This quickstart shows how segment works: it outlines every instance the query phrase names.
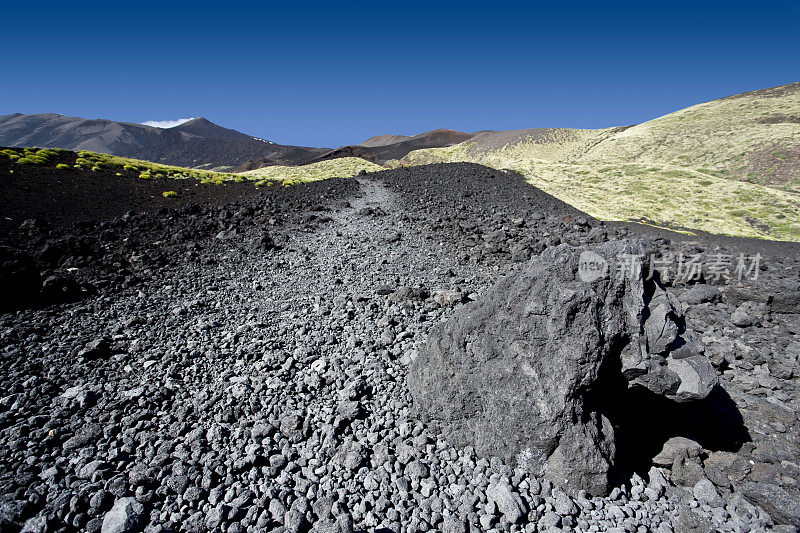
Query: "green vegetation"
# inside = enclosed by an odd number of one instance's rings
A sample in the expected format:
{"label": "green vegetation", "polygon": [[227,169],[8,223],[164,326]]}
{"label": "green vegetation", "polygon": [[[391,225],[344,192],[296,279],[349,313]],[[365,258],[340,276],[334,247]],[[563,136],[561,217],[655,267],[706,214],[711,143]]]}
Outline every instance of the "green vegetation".
{"label": "green vegetation", "polygon": [[288,186],[300,183],[315,181],[332,177],[352,177],[363,171],[368,172],[382,171],[383,167],[357,157],[349,157],[323,161],[307,165],[293,167],[285,166],[271,166],[241,173],[240,176],[256,182],[256,186],[269,186],[278,181],[282,186]]}
{"label": "green vegetation", "polygon": [[16,162],[21,165],[45,165],[49,162],[47,157],[39,156],[33,153],[28,153],[26,152],[23,156],[17,159]]}
{"label": "green vegetation", "polygon": [[[123,176],[124,172],[132,173],[142,179],[194,179],[204,184],[224,185],[229,182],[243,183],[250,182],[257,187],[279,185],[286,186],[333,177],[351,177],[363,171],[370,172],[383,170],[382,167],[359,158],[344,158],[325,161],[299,167],[273,166],[237,174],[198,169],[183,168],[82,150],[77,153],[73,165],[59,163],[56,168],[63,169],[73,167],[77,169],[98,172],[104,170],[113,170],[117,176]],[[0,157],[5,157],[24,165],[34,165],[47,164],[53,156],[63,156],[69,152],[65,150],[28,148],[16,150],[8,149],[0,151]],[[174,196],[170,194],[164,198]]]}
{"label": "green vegetation", "polygon": [[5,149],[1,151],[0,152],[0,156],[7,158],[13,161],[17,161],[21,156],[20,153],[16,152],[15,150],[9,149]]}
{"label": "green vegetation", "polygon": [[168,178],[179,179],[196,179],[206,183],[222,184],[226,182],[237,178],[236,174],[223,173],[165,165],[139,160],[86,151],[77,152],[76,166],[94,169],[110,169],[123,170],[129,172],[138,172],[140,177],[146,179]]}
{"label": "green vegetation", "polygon": [[175,191],[170,191],[164,191],[161,195],[165,198],[173,198],[178,196],[177,192]]}
{"label": "green vegetation", "polygon": [[65,152],[65,150],[57,149],[25,148],[20,149],[5,149],[0,151],[0,155],[22,165],[45,165],[51,162],[51,158],[56,157]]}
{"label": "green vegetation", "polygon": [[[96,172],[107,170],[115,171],[115,175],[122,176],[123,172],[136,173],[143,179],[158,179],[162,178],[185,179],[195,179],[203,183],[222,185],[229,181],[243,182],[248,180],[240,175],[165,165],[150,162],[98,153],[84,150],[77,152],[73,165],[62,162],[55,166],[59,169],[66,169],[72,167],[81,170],[88,170]],[[25,149],[6,149],[0,150],[0,156],[11,160],[22,165],[45,165],[52,162],[57,157],[63,161],[71,151],[59,149],[23,148]]]}

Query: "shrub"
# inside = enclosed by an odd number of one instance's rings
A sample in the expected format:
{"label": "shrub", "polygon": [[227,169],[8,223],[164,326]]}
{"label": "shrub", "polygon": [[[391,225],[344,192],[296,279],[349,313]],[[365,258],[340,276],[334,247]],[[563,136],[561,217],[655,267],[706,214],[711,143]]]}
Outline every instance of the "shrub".
{"label": "shrub", "polygon": [[149,170],[148,170],[141,173],[140,173],[139,177],[143,179],[150,179],[153,177]]}
{"label": "shrub", "polygon": [[92,167],[91,170],[95,172],[103,170],[103,168],[99,166],[96,165]]}
{"label": "shrub", "polygon": [[177,197],[178,195],[176,191],[164,191],[161,195],[165,198],[170,198]]}
{"label": "shrub", "polygon": [[80,157],[76,159],[76,165],[81,166],[89,167],[92,166],[92,162],[90,160]]}
{"label": "shrub", "polygon": [[129,171],[137,171],[139,170],[138,167],[137,167],[133,165],[127,164],[123,166],[123,169]]}
{"label": "shrub", "polygon": [[49,163],[48,158],[42,157],[35,153],[26,152],[24,156],[16,160],[20,164],[43,165]]}
{"label": "shrub", "polygon": [[70,168],[70,166],[66,164],[61,163],[56,165],[56,168],[60,170],[65,170]]}

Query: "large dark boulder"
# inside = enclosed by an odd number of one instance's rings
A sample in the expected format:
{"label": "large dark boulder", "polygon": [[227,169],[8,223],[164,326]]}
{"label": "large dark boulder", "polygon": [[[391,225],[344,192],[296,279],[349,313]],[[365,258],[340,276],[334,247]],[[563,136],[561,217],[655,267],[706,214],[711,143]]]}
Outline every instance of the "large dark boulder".
{"label": "large dark boulder", "polygon": [[614,430],[596,398],[613,393],[616,382],[644,388],[678,402],[705,398],[717,382],[715,371],[702,353],[702,343],[684,329],[679,305],[655,279],[647,279],[648,254],[641,241],[612,241],[591,249],[561,245],[550,249],[501,281],[479,300],[461,308],[451,320],[433,328],[425,347],[410,366],[408,382],[417,415],[457,446],[473,445],[480,455],[496,455],[566,487],[600,495],[607,492],[615,457]]}

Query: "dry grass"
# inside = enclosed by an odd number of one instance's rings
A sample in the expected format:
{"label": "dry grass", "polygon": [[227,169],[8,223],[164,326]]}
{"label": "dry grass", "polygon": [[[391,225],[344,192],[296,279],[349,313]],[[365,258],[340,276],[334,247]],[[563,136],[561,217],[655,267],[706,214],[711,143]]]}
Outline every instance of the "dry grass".
{"label": "dry grass", "polygon": [[371,172],[383,170],[380,166],[357,157],[350,157],[328,160],[301,166],[269,166],[241,173],[237,175],[263,184],[274,181],[286,185],[319,180],[334,177],[348,178],[358,174],[362,171]]}
{"label": "dry grass", "polygon": [[[523,135],[501,146],[491,145],[491,135],[446,148],[416,150],[400,163],[413,165],[437,162],[467,161],[520,171],[532,184],[596,217],[607,220],[635,220],[666,226],[676,226],[732,235],[800,241],[800,178],[796,159],[800,145],[800,121],[792,122],[800,113],[800,91],[792,89],[779,96],[747,95],[700,104],[633,127],[596,130],[556,130],[544,137],[533,138]],[[773,172],[770,180],[755,180],[752,171],[765,163],[756,156],[766,151],[775,157],[768,164],[785,173]]]}

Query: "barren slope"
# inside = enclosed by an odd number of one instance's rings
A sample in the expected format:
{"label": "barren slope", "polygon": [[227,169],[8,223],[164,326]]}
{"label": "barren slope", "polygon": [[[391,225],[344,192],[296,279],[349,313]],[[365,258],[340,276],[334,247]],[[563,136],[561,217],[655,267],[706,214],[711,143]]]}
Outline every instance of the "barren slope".
{"label": "barren slope", "polygon": [[[465,163],[391,170],[356,179],[319,181],[292,187],[249,188],[247,194],[193,205],[178,198],[172,209],[130,204],[135,213],[110,210],[107,218],[71,227],[30,223],[0,235],[3,264],[3,295],[46,286],[76,290],[41,294],[62,301],[0,314],[0,530],[5,531],[213,531],[542,531],[554,524],[580,531],[766,531],[771,524],[800,524],[800,494],[797,490],[800,370],[796,357],[800,316],[776,305],[799,294],[797,246],[758,242],[766,268],[756,286],[686,285],[677,277],[674,288],[687,309],[687,327],[702,332],[707,354],[714,359],[722,386],[709,401],[683,408],[644,401],[623,404],[629,420],[614,420],[621,458],[644,460],[642,471],[621,470],[620,489],[607,498],[565,493],[538,475],[496,457],[479,456],[473,447],[456,447],[417,418],[406,382],[408,366],[431,332],[471,300],[481,299],[499,278],[547,248],[595,243],[628,235],[629,229],[606,226],[532,187],[513,174]],[[644,237],[656,253],[734,253],[714,240]],[[731,323],[741,295],[772,302],[772,313],[747,326]],[[121,180],[98,192],[97,203],[124,198],[131,186],[148,193],[150,182]],[[580,303],[582,290],[578,286],[563,299]],[[549,303],[530,296],[532,314]],[[52,190],[70,195],[68,181]],[[514,406],[522,417],[530,413],[522,403]]]}

